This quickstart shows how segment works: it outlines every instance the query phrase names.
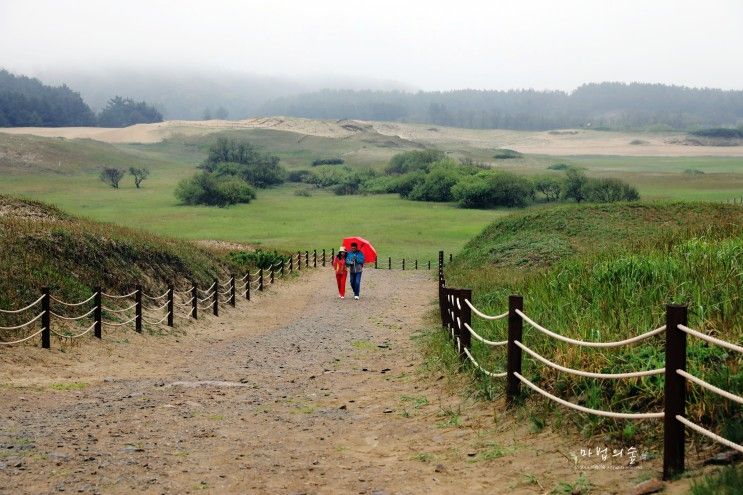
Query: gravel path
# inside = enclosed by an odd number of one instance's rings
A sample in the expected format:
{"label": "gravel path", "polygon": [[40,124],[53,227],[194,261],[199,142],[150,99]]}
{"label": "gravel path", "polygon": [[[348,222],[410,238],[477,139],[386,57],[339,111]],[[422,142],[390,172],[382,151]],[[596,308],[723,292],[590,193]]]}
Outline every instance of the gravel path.
{"label": "gravel path", "polygon": [[[369,270],[364,274],[362,300],[338,300],[329,271],[310,272],[291,284],[281,284],[266,295],[188,327],[184,334],[155,337],[129,336],[50,352],[27,347],[6,352],[0,368],[0,493],[190,493],[204,490],[214,493],[352,493],[380,495],[398,493],[539,493],[561,481],[578,477],[566,452],[577,447],[548,433],[533,435],[509,413],[496,418],[487,406],[462,399],[434,378],[420,374],[421,357],[412,337],[426,326],[425,322],[434,307],[435,282],[429,272],[390,272]],[[611,472],[595,482],[610,486],[623,476]]]}

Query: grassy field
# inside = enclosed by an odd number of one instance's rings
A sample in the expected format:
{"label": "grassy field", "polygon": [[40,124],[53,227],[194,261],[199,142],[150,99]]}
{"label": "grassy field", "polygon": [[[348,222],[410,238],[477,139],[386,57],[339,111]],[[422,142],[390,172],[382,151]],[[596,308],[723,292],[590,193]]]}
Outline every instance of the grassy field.
{"label": "grassy field", "polygon": [[[404,201],[392,195],[343,197],[317,190],[308,198],[294,195],[294,186],[259,191],[258,199],[250,204],[221,209],[178,205],[172,193],[178,181],[194,173],[196,165],[205,158],[207,147],[219,136],[240,136],[279,155],[287,169],[307,168],[314,158],[343,157],[349,166],[382,168],[393,153],[420,148],[420,144],[391,136],[363,134],[342,138],[301,135],[293,132],[265,129],[250,129],[197,136],[175,136],[160,143],[144,144],[111,144],[85,139],[79,140],[0,134],[0,192],[50,202],[67,211],[100,221],[111,222],[187,239],[215,239],[288,249],[336,246],[344,235],[362,235],[374,240],[382,256],[432,258],[438,249],[455,252],[490,222],[509,211],[460,210],[452,205]],[[453,145],[445,151],[455,156],[487,161],[494,167],[529,175],[562,173],[546,169],[550,164],[561,163],[584,167],[590,175],[622,178],[638,187],[643,199],[684,199],[718,201],[743,196],[743,158],[709,157],[624,157],[602,156],[558,157],[530,155],[515,159],[493,160],[490,152],[481,148]],[[98,181],[95,169],[104,164],[121,167],[148,166],[153,172],[140,191],[135,189],[129,177],[125,178],[121,190],[114,190]],[[689,169],[701,170],[703,174],[686,174]]]}

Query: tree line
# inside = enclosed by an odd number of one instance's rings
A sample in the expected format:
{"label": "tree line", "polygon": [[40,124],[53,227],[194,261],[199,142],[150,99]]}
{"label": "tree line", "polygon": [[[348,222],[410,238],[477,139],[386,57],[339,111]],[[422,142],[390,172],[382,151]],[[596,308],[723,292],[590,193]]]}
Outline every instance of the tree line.
{"label": "tree line", "polygon": [[65,85],[54,87],[42,84],[38,79],[15,75],[5,70],[0,70],[0,127],[49,127],[82,126],[123,127],[140,123],[162,122],[163,116],[159,111],[145,102],[137,102],[132,99],[116,96],[108,101],[107,105],[96,115],[77,93]]}
{"label": "tree line", "polygon": [[743,91],[685,87],[659,84],[603,82],[583,85],[571,92],[557,91],[513,90],[504,91],[484,90],[431,91],[427,92],[327,90],[273,99],[262,106],[261,115],[285,115],[310,118],[380,120],[421,123],[468,128],[499,128],[521,130],[542,130],[583,127],[598,129],[664,129],[691,130],[701,126],[735,126],[743,122]]}

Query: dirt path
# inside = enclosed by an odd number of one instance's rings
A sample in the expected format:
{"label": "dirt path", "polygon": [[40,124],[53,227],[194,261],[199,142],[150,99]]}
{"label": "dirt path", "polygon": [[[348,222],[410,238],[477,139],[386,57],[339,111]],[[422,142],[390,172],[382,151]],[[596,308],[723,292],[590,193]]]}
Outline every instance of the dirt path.
{"label": "dirt path", "polygon": [[[569,454],[583,446],[547,431],[531,434],[527,420],[502,411],[501,403],[474,403],[448,391],[444,380],[420,374],[421,356],[412,337],[423,328],[434,303],[435,283],[426,272],[367,271],[361,301],[337,299],[329,273],[315,273],[273,289],[272,294],[194,324],[178,336],[141,337],[135,334],[50,352],[28,347],[2,351],[0,369],[0,493],[189,493],[203,490],[214,493],[347,493],[370,494],[473,493],[545,493],[581,476]],[[642,469],[585,473],[597,493],[622,493],[644,475]]]}

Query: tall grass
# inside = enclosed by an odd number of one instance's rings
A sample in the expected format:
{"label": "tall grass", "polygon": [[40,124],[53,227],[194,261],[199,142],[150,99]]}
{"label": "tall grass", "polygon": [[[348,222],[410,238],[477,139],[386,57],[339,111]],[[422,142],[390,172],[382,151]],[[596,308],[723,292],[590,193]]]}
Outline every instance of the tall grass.
{"label": "tall grass", "polygon": [[[620,246],[600,252],[570,257],[548,268],[517,272],[511,268],[466,269],[466,259],[462,259],[447,273],[449,285],[473,287],[476,306],[492,314],[506,311],[508,294],[517,293],[524,295],[525,313],[544,326],[563,335],[589,341],[619,340],[643,333],[664,324],[665,303],[684,303],[689,305],[689,325],[735,343],[743,341],[743,233],[728,225],[688,237],[688,232],[681,231],[644,240],[644,246]],[[663,376],[615,380],[586,379],[558,372],[524,356],[524,374],[543,388],[590,407],[615,411],[641,412],[662,410]],[[525,324],[523,343],[549,359],[568,367],[598,372],[615,373],[664,367],[663,334],[636,345],[608,350],[579,348],[549,338]],[[721,388],[740,394],[743,390],[743,372],[739,355],[690,337],[686,351],[689,372]],[[734,440],[741,440],[741,407],[690,385],[687,403],[689,417],[704,424],[722,425],[722,433]],[[487,349],[478,342],[473,342],[475,358],[493,371],[505,369],[505,351]],[[476,330],[487,338],[498,340],[506,338],[505,322],[490,323],[474,318]],[[590,430],[596,427],[620,428],[613,421],[587,416]]]}

